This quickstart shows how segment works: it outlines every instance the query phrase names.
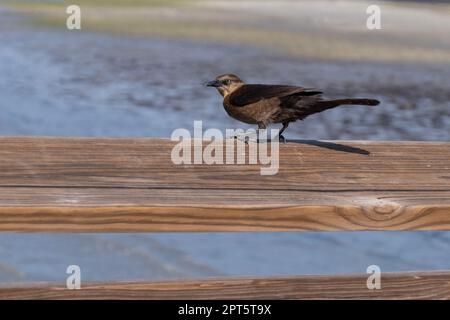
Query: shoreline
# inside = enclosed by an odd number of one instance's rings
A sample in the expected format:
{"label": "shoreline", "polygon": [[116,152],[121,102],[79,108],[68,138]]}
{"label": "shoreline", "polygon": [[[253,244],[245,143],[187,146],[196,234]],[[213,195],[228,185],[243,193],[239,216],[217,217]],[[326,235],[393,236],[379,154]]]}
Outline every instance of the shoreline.
{"label": "shoreline", "polygon": [[[342,1],[335,12],[329,10],[329,1],[320,0],[315,2],[307,1],[292,4],[285,1],[275,3],[255,1],[232,2],[216,1],[189,1],[176,4],[123,8],[124,7],[83,5],[83,30],[115,34],[124,36],[161,37],[175,40],[183,38],[229,44],[249,44],[298,58],[351,61],[390,61],[397,62],[405,60],[413,62],[450,62],[450,41],[447,36],[450,32],[450,6],[441,5],[445,10],[418,10],[414,8],[388,4],[383,13],[384,26],[382,30],[368,31],[365,27],[366,15],[365,10],[366,2]],[[64,28],[65,13],[61,10],[61,6],[21,5],[16,9],[37,18],[38,25]],[[418,16],[422,20],[431,21],[428,29],[416,25]],[[422,4],[420,8],[430,8],[436,6]],[[304,4],[309,4],[306,11]]]}

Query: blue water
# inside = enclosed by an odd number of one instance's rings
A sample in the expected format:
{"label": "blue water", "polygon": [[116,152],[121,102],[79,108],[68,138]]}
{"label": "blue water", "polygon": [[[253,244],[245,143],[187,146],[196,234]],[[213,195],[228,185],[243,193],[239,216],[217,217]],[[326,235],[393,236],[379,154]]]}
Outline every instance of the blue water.
{"label": "blue water", "polygon": [[253,233],[157,234],[0,234],[0,282],[50,281],[65,281],[67,266],[75,264],[80,266],[84,281],[192,278],[229,275],[280,275],[346,273],[365,273],[367,266],[374,264],[380,266],[382,271],[401,271],[450,269],[449,247],[450,234],[445,232],[350,232],[328,233]]}

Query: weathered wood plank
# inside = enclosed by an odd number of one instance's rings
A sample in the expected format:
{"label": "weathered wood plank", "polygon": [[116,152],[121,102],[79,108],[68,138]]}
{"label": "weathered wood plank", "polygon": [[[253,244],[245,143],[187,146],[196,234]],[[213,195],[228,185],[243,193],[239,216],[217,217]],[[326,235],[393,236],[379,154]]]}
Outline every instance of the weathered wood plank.
{"label": "weathered wood plank", "polygon": [[164,231],[276,231],[315,230],[450,230],[450,142],[325,142],[303,141],[280,145],[280,171],[275,176],[260,176],[260,165],[173,165],[170,155],[174,142],[160,139],[27,138],[0,138],[0,231],[105,232]]}
{"label": "weathered wood plank", "polygon": [[[315,142],[281,144],[280,153],[281,170],[276,176],[260,176],[260,165],[174,165],[170,157],[174,143],[167,140],[151,139],[6,138],[0,138],[0,186],[80,187],[129,188],[217,189],[260,190],[356,191],[373,190],[416,191],[433,190],[450,191],[450,143],[442,142],[332,142],[322,143],[322,147],[310,144]],[[358,154],[366,150],[370,155]]]}
{"label": "weathered wood plank", "polygon": [[366,283],[368,275],[318,276],[277,277],[271,278],[242,278],[157,282],[152,283],[134,282],[91,284],[84,284],[80,290],[69,290],[61,285],[42,284],[38,285],[4,286],[0,287],[0,299],[186,299],[190,300],[201,299],[450,299],[450,272],[441,272],[383,273],[381,279],[381,290],[368,290]]}

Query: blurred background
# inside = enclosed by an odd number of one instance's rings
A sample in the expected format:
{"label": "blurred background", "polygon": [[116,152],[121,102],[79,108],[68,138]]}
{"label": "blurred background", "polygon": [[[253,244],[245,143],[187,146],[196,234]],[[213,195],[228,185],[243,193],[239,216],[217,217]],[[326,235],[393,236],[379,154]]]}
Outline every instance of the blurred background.
{"label": "blurred background", "polygon": [[[0,135],[169,137],[173,130],[180,127],[191,129],[195,120],[203,120],[204,127],[225,128],[247,127],[226,116],[217,92],[201,84],[221,73],[235,73],[248,82],[294,84],[323,90],[326,97],[370,97],[383,101],[378,108],[339,108],[316,115],[290,126],[287,138],[316,139],[393,140],[449,140],[450,134],[450,1],[424,1],[302,0],[298,1],[168,0],[130,0],[16,1],[0,0]],[[104,280],[161,279],[232,275],[274,275],[340,273],[364,273],[368,265],[377,264],[384,271],[401,271],[425,269],[450,269],[450,234],[445,232],[389,232],[337,233],[152,234],[38,234],[0,234],[0,282],[43,281],[65,281],[68,264],[79,264],[82,270],[82,280],[100,281]],[[80,5],[82,15],[82,30],[66,30],[66,7],[70,4]],[[368,30],[366,8],[374,3],[381,8],[381,30]]]}

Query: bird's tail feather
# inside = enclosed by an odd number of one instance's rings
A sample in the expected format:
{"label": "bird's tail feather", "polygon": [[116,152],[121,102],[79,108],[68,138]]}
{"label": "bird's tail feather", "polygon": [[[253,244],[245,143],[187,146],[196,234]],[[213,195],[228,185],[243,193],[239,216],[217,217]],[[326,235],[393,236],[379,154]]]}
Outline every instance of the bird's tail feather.
{"label": "bird's tail feather", "polygon": [[336,99],[338,100],[333,100],[323,101],[319,102],[320,105],[326,107],[332,108],[335,107],[342,105],[358,105],[371,106],[375,106],[381,103],[377,100],[373,99]]}
{"label": "bird's tail feather", "polygon": [[329,109],[334,108],[341,105],[352,105],[371,106],[375,106],[381,103],[377,100],[373,99],[338,99],[336,100],[331,100],[319,101],[317,105],[316,106],[318,110],[316,110],[316,112],[320,112]]}

